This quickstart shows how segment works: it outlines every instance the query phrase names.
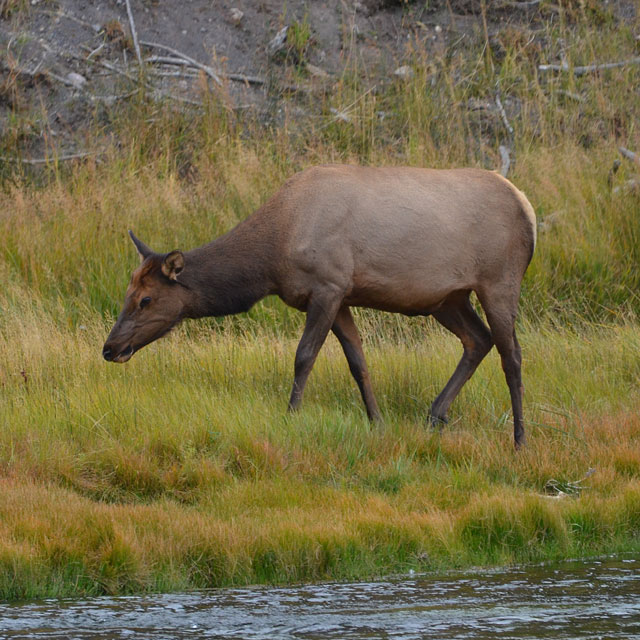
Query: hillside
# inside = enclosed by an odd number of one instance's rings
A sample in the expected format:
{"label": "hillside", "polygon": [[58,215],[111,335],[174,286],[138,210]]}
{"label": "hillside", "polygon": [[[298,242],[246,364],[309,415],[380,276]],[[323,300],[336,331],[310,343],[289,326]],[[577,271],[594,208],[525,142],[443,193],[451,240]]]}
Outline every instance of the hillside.
{"label": "hillside", "polygon": [[[554,42],[553,30],[587,21],[594,25],[633,24],[637,17],[637,2],[597,2],[495,1],[465,0],[417,2],[381,0],[312,2],[296,0],[285,3],[269,0],[212,3],[208,0],[189,0],[179,3],[145,0],[132,2],[130,18],[125,1],[91,2],[80,0],[2,0],[0,26],[0,96],[0,116],[4,147],[27,161],[55,151],[59,155],[88,152],[87,130],[95,121],[108,119],[104,112],[134,98],[142,89],[155,99],[173,101],[186,107],[200,104],[204,84],[225,95],[229,107],[266,122],[282,123],[285,108],[301,124],[323,112],[317,108],[352,67],[379,93],[395,80],[413,74],[417,53],[430,66],[466,53],[485,41],[494,63],[500,64],[514,47],[534,63],[563,63],[562,43]],[[496,111],[493,90],[469,106],[473,109]],[[521,106],[506,94],[503,102],[507,117],[518,117]],[[143,80],[133,36],[134,31],[144,65]],[[100,133],[111,135],[108,125]]]}

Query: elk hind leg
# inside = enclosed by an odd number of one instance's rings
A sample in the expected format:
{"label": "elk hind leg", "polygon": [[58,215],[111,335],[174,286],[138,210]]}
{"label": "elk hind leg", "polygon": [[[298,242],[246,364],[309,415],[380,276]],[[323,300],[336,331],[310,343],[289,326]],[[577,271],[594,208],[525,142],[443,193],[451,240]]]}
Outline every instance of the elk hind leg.
{"label": "elk hind leg", "polygon": [[500,355],[503,369],[511,399],[514,424],[514,442],[516,450],[525,445],[525,439],[523,415],[523,390],[521,372],[521,349],[516,336],[515,325],[518,304],[519,286],[515,292],[507,287],[479,293],[479,298],[487,317],[493,340]]}
{"label": "elk hind leg", "polygon": [[430,412],[430,419],[433,425],[440,427],[447,422],[447,413],[450,406],[464,385],[470,378],[493,345],[491,333],[475,311],[469,299],[470,292],[466,291],[454,296],[433,313],[435,319],[458,337],[463,344],[463,354],[454,372],[442,391],[433,402]]}

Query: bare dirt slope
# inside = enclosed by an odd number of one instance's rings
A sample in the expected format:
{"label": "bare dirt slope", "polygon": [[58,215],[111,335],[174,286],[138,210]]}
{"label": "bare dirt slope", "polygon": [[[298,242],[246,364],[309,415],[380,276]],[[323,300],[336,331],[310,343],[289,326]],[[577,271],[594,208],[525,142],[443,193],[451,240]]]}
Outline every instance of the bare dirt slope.
{"label": "bare dirt slope", "polygon": [[[285,2],[271,0],[130,0],[133,23],[147,71],[144,81],[159,98],[196,103],[203,79],[210,83],[224,82],[234,107],[259,109],[269,101],[280,100],[282,88],[306,91],[319,85],[330,92],[332,79],[340,74],[349,58],[358,57],[368,74],[384,76],[402,72],[403,61],[416,40],[435,55],[469,37],[494,37],[506,25],[524,30],[554,19],[554,11],[537,1],[482,3],[478,0],[447,0],[427,2],[408,2],[400,0],[289,0]],[[79,146],[77,135],[99,105],[127,99],[135,90],[139,70],[131,23],[125,0],[0,0],[0,125],[5,129],[17,113],[31,120],[15,134],[24,136],[26,154],[41,154],[47,144],[71,153]],[[635,2],[608,2],[620,20],[634,13]]]}

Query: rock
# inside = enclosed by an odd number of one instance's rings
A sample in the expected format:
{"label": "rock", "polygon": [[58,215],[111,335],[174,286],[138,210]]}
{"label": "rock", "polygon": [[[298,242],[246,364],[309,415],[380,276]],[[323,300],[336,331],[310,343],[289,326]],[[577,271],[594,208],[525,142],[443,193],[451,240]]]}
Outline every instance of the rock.
{"label": "rock", "polygon": [[66,79],[70,85],[77,89],[81,89],[87,82],[86,78],[80,74],[74,72],[70,72],[66,77]]}
{"label": "rock", "polygon": [[407,79],[414,77],[414,72],[412,68],[407,65],[403,65],[395,70],[394,73],[395,76]]}
{"label": "rock", "polygon": [[229,12],[229,16],[230,20],[235,26],[239,26],[244,16],[244,12],[236,7],[232,7]]}
{"label": "rock", "polygon": [[330,75],[321,68],[311,64],[307,63],[306,68],[310,75],[314,77],[322,78],[326,78]]}
{"label": "rock", "polygon": [[287,39],[287,35],[289,27],[288,25],[284,26],[268,44],[267,47],[267,51],[269,55],[274,55],[278,52],[284,48]]}

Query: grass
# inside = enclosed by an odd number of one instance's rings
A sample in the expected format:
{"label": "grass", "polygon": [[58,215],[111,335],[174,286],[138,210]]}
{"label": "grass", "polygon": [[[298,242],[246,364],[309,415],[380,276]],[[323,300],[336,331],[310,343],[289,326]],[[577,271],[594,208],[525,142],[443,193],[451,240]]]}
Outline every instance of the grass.
{"label": "grass", "polygon": [[[508,396],[497,356],[490,354],[452,409],[451,424],[440,436],[425,426],[426,407],[455,365],[459,350],[456,340],[428,322],[419,322],[422,337],[394,344],[371,337],[366,347],[385,422],[381,427],[370,427],[337,342],[329,341],[314,371],[302,411],[292,416],[284,412],[296,342],[263,329],[251,336],[232,328],[185,327],[120,368],[101,362],[99,346],[108,328],[96,314],[82,329],[59,325],[34,305],[4,320],[0,350],[5,428],[0,435],[1,496],[0,593],[6,598],[87,593],[114,593],[252,583],[355,578],[409,570],[504,563],[635,549],[640,531],[639,379],[637,326],[583,328],[581,332],[526,326],[521,331],[525,362],[528,446],[525,452],[513,453]],[[569,482],[581,479],[593,467],[581,496],[558,501],[544,494],[547,481]]]}
{"label": "grass", "polygon": [[[17,163],[0,166],[0,417],[0,598],[16,598],[181,589],[221,585],[363,578],[396,572],[539,560],[640,549],[640,386],[638,194],[621,187],[637,171],[630,162],[607,179],[619,144],[639,150],[638,66],[582,77],[539,74],[536,63],[557,60],[562,49],[571,66],[634,57],[634,23],[619,24],[593,3],[561,3],[544,26],[544,48],[526,32],[508,26],[487,44],[481,34],[435,56],[411,38],[403,61],[414,69],[413,77],[373,82],[374,71],[347,49],[344,72],[328,94],[291,98],[270,123],[239,118],[223,95],[202,88],[202,110],[185,112],[140,93],[128,103],[97,113],[93,132],[103,155],[69,166],[52,160],[41,172]],[[129,227],[156,250],[185,249],[204,243],[246,217],[297,169],[322,162],[496,167],[507,130],[492,110],[470,108],[494,97],[497,82],[514,128],[515,183],[527,193],[542,222],[537,253],[524,281],[519,329],[524,356],[526,451],[513,453],[509,399],[496,353],[490,354],[452,407],[450,424],[441,435],[425,427],[426,410],[455,367],[461,351],[456,339],[432,322],[358,310],[356,320],[361,330],[385,424],[371,428],[337,343],[330,338],[314,370],[299,414],[284,413],[302,315],[269,298],[244,316],[188,323],[123,366],[105,364],[99,353],[137,259],[125,231]],[[1,141],[2,155],[21,156],[35,114],[16,105]],[[587,476],[580,494],[559,500],[545,492],[550,480],[565,487]],[[24,105],[16,78],[13,104]],[[292,109],[309,111],[309,118],[288,116]]]}

